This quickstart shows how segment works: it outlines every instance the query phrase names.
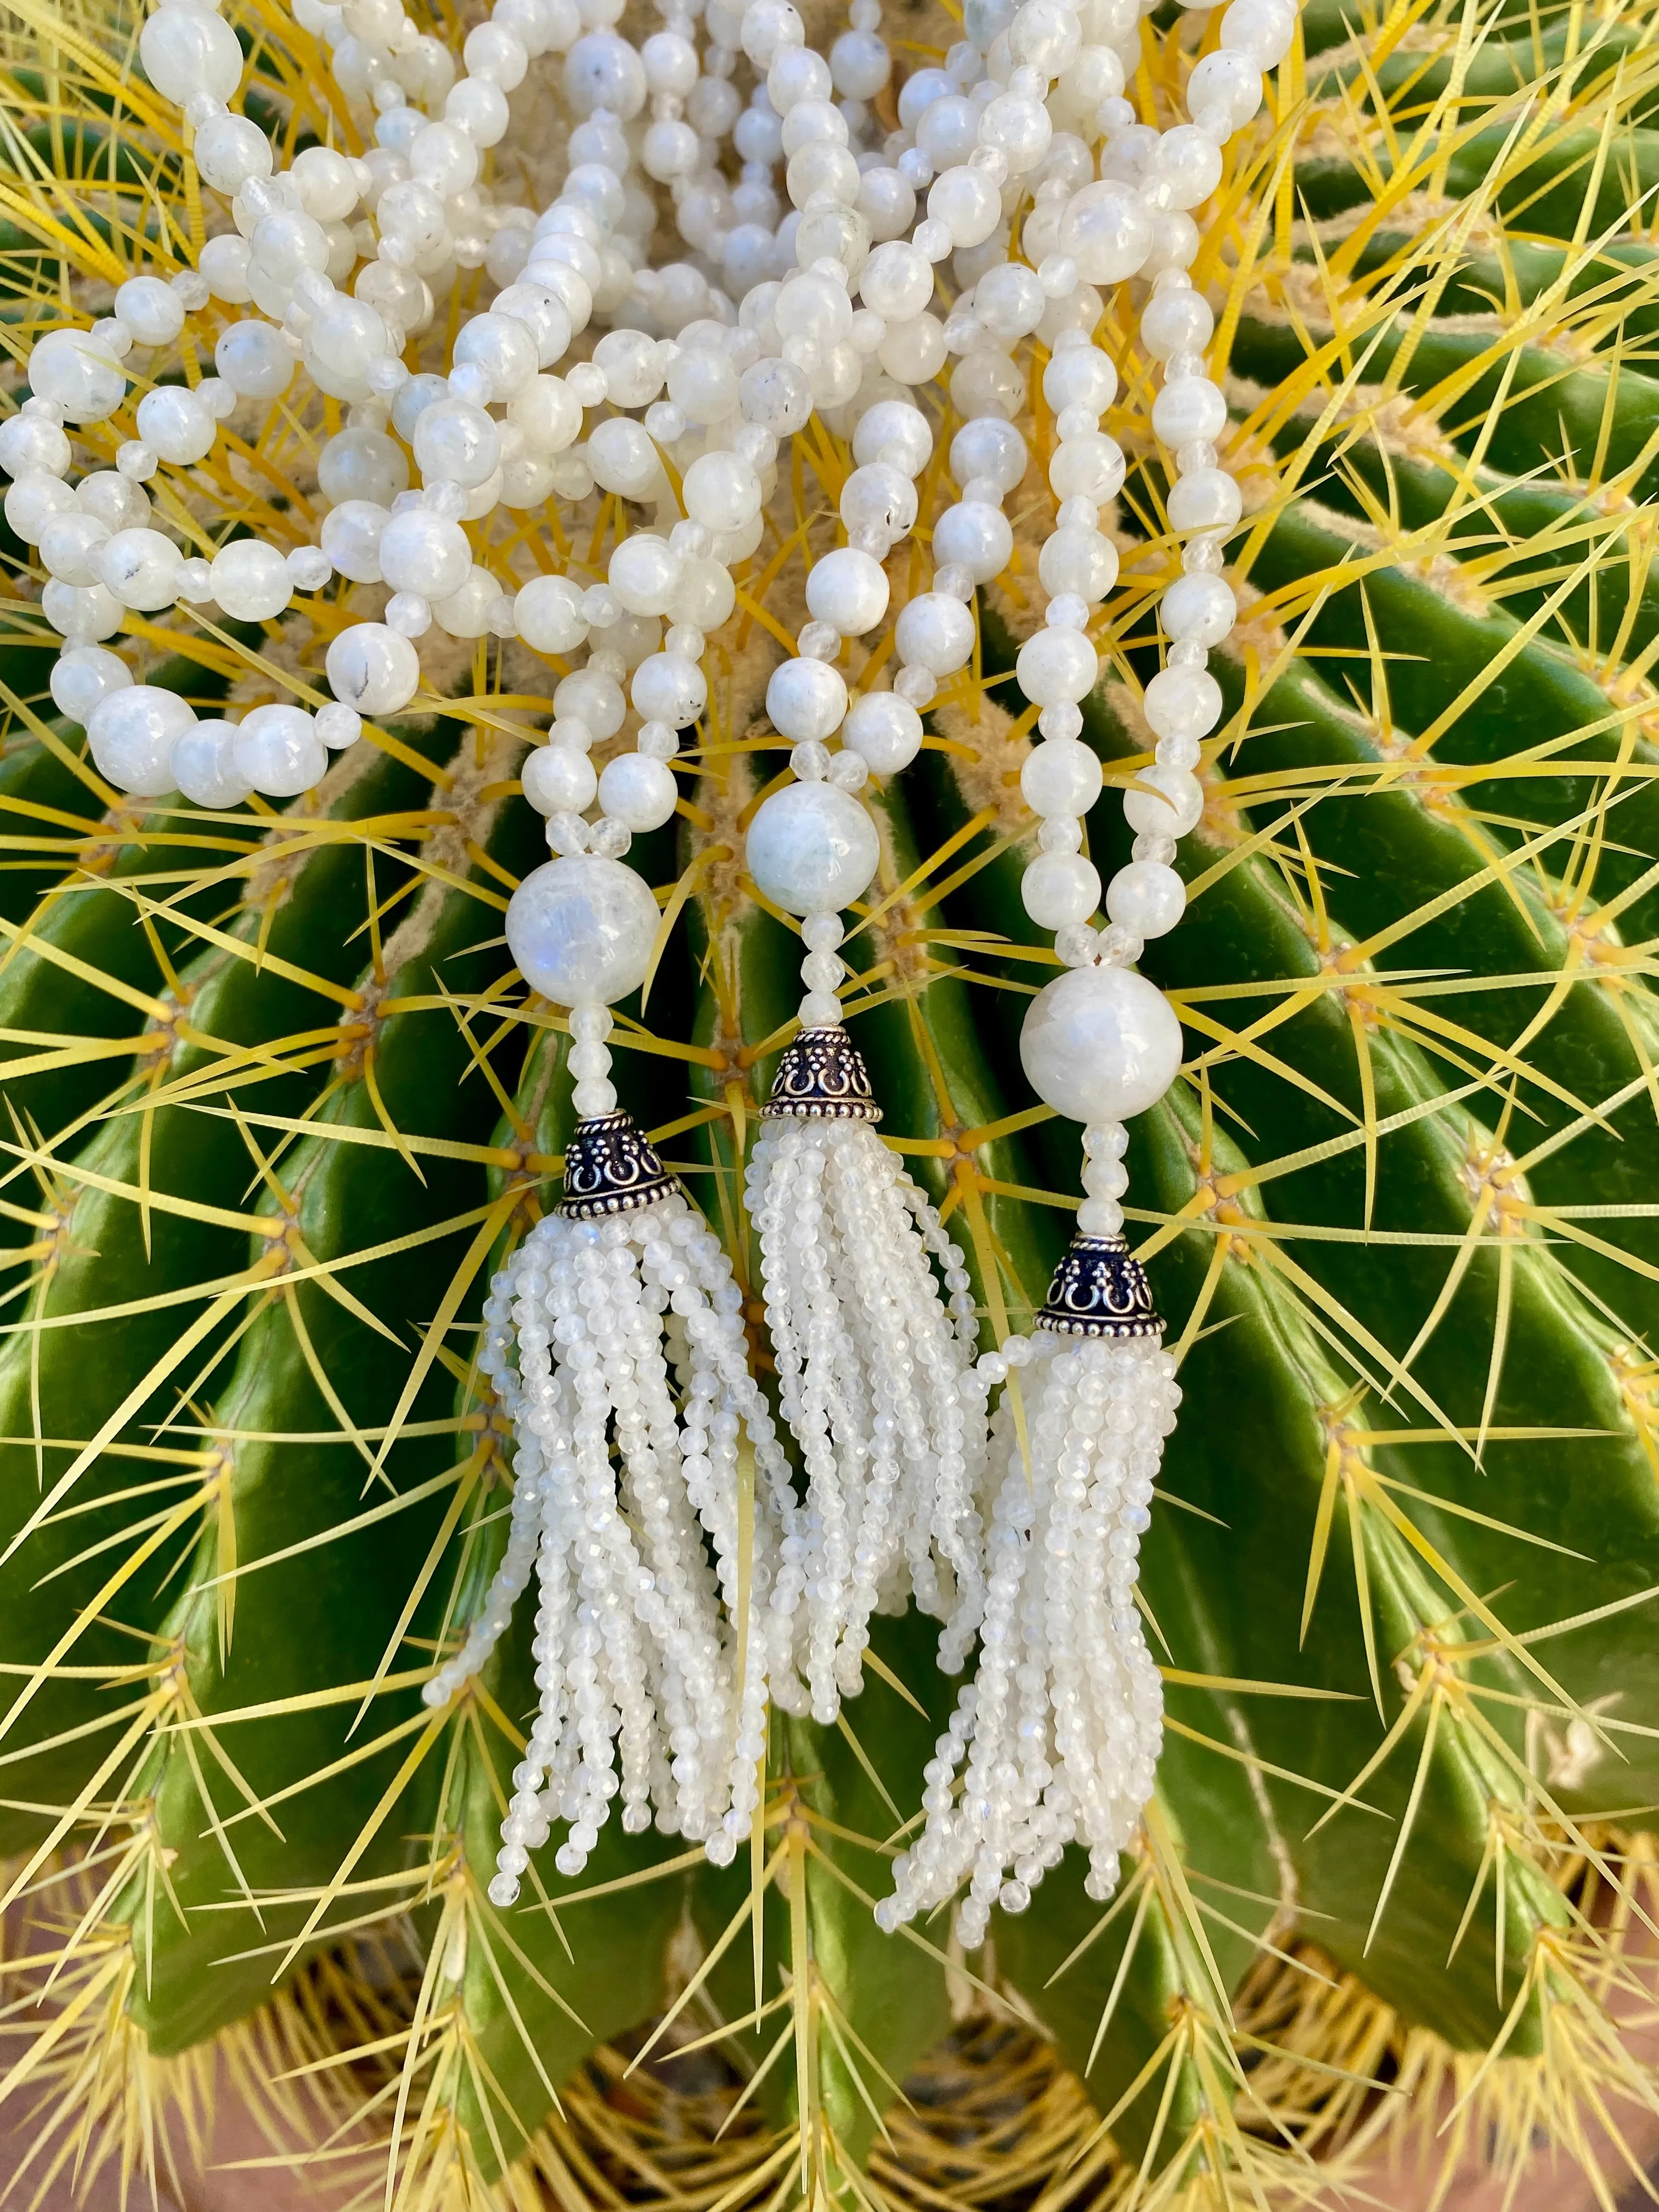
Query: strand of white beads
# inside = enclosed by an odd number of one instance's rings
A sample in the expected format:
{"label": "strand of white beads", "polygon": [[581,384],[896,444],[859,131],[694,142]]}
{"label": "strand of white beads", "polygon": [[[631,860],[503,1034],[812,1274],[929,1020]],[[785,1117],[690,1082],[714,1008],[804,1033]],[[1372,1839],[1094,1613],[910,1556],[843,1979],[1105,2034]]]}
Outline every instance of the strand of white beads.
{"label": "strand of white beads", "polygon": [[[991,1457],[1004,1468],[990,1534],[989,1583],[979,1667],[927,1768],[924,1833],[896,1864],[894,1892],[877,1910],[890,1929],[967,1887],[957,1930],[970,1950],[985,1939],[994,1903],[1017,1912],[1069,1843],[1089,1849],[1088,1893],[1107,1899],[1152,1789],[1161,1737],[1162,1692],[1134,1602],[1139,1538],[1180,1395],[1144,1276],[1121,1240],[1127,1120],[1156,1103],[1176,1078],[1181,1027],[1159,991],[1127,966],[1185,910],[1185,886],[1170,862],[1203,807],[1194,767],[1223,703],[1205,661],[1233,628],[1237,602],[1220,575],[1223,542],[1242,511],[1237,483],[1217,462],[1225,398],[1203,371],[1211,313],[1182,268],[1160,272],[1141,319],[1142,343],[1165,368],[1152,428],[1176,462],[1167,508],[1172,529],[1186,538],[1182,571],[1159,604],[1169,664],[1147,688],[1157,758],[1124,797],[1134,846],[1106,890],[1107,931],[1088,921],[1100,901],[1099,875],[1082,855],[1083,821],[1103,781],[1096,755],[1079,741],[1081,704],[1099,674],[1086,621],[1116,572],[1091,502],[1069,512],[1044,550],[1048,625],[1020,649],[1020,687],[1041,708],[1042,740],[1022,769],[1022,792],[1044,826],[1021,891],[1032,919],[1053,928],[1066,973],[1036,996],[1022,1030],[1021,1060],[1039,1097],[1083,1126],[1085,1196],[1074,1239],[1030,1338],[1014,1338],[978,1364],[988,1386],[1022,1369],[994,1417]],[[1099,467],[1097,415],[1112,397],[1109,366],[1089,349],[1057,347],[1044,379],[1061,435],[1050,478],[1057,493],[1079,496],[1059,470],[1070,445]],[[1012,1400],[1019,1392],[1027,1436],[1018,1436]]]}

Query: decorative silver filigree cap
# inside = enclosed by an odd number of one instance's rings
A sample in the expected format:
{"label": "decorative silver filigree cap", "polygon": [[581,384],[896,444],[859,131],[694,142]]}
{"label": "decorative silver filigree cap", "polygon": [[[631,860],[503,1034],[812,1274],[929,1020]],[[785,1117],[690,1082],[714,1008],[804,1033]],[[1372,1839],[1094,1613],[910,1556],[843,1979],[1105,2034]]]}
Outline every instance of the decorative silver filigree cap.
{"label": "decorative silver filigree cap", "polygon": [[672,1194],[678,1185],[628,1113],[620,1110],[579,1122],[565,1153],[563,1194],[555,1211],[566,1218],[591,1218],[639,1210]]}
{"label": "decorative silver filigree cap", "polygon": [[1155,1309],[1146,1273],[1121,1237],[1099,1238],[1076,1236],[1054,1272],[1044,1305],[1034,1326],[1059,1334],[1089,1337],[1148,1338],[1161,1335],[1164,1324]]}
{"label": "decorative silver filigree cap", "polygon": [[873,1123],[882,1119],[862,1055],[849,1040],[844,1029],[839,1025],[801,1030],[783,1052],[765,1111],[766,1115],[811,1119],[860,1120]]}

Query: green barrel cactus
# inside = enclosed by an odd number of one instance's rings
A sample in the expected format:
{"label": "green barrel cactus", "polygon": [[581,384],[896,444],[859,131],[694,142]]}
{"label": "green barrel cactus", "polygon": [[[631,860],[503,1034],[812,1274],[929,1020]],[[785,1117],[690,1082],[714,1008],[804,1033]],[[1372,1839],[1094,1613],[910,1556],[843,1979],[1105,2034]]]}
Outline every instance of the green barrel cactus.
{"label": "green barrel cactus", "polygon": [[[556,1195],[571,1126],[568,1036],[502,937],[541,830],[519,769],[561,665],[520,646],[435,639],[420,693],[313,793],[222,812],[123,800],[46,690],[52,645],[30,547],[7,538],[0,606],[0,1846],[5,1900],[36,1933],[9,1960],[3,2106],[16,2116],[31,2187],[137,2185],[204,2154],[214,2053],[262,2108],[275,2162],[343,2171],[397,2208],[571,2203],[620,2194],[713,2207],[821,2193],[976,2202],[1000,2189],[1115,2190],[1115,2203],[1315,2201],[1407,2122],[1417,2091],[1446,2127],[1431,2155],[1482,2142],[1516,2170],[1545,2137],[1613,2174],[1621,2130],[1659,2094],[1618,2032],[1626,1932],[1644,1924],[1659,1795],[1659,12],[1516,0],[1311,0],[1264,112],[1230,153],[1195,276],[1215,305],[1244,514],[1229,549],[1241,629],[1218,664],[1227,712],[1206,748],[1187,919],[1146,969],[1174,997],[1188,1058],[1176,1092],[1134,1127],[1129,1221],[1180,1358],[1181,1425],[1170,1443],[1140,1585],[1169,1701],[1158,1789],[1109,1906],[1062,1865],[971,1960],[947,1917],[883,1936],[872,1918],[953,1691],[927,1622],[878,1621],[864,1693],[836,1729],[775,1716],[762,1826],[720,1871],[657,1834],[604,1832],[580,1881],[542,1851],[519,1905],[486,1895],[511,1776],[537,1699],[527,1617],[477,1680],[428,1707],[421,1689],[479,1606],[505,1541],[510,1444],[474,1361],[490,1272]],[[1035,711],[1012,672],[1031,626],[1054,423],[1035,395],[1012,571],[982,594],[971,665],[945,683],[915,768],[873,793],[883,861],[848,948],[847,1008],[885,1109],[884,1133],[969,1253],[986,1340],[1020,1328],[1040,1303],[1077,1201],[1075,1138],[1033,1103],[1013,1048],[1051,957],[1017,892],[1035,830],[1018,788]],[[711,642],[704,722],[682,753],[678,817],[634,851],[671,924],[644,996],[620,1010],[616,1074],[624,1102],[753,1279],[741,1172],[793,1016],[794,926],[745,879],[741,831],[781,771],[765,678],[793,638],[808,556],[830,544],[848,447],[815,417],[782,467],[761,544]],[[1,148],[4,343],[106,301],[135,268],[187,266],[226,216],[137,64],[134,15],[9,0]],[[1177,559],[1127,290],[1101,331],[1125,368],[1111,427],[1132,457],[1087,734],[1120,788],[1151,757],[1140,695],[1160,661],[1155,607]],[[210,461],[152,485],[158,514],[190,551],[255,522],[309,543],[323,507],[315,451],[335,401],[246,403]],[[238,702],[316,699],[332,635],[380,588],[335,583],[266,625],[130,616],[120,646],[150,682]],[[285,8],[239,0],[249,112],[286,146],[356,147],[316,46]],[[619,499],[553,500],[476,554],[500,574],[603,575]],[[656,2056],[702,2053],[672,2126],[630,2167],[617,2148]],[[1203,20],[1151,19],[1133,89],[1153,115]],[[529,190],[559,155],[535,104],[491,158]],[[914,64],[950,44],[952,9],[906,17]],[[946,437],[921,484],[927,520],[953,497]],[[971,2156],[975,2067],[1006,2086]],[[160,350],[144,382],[204,373],[199,353]],[[1103,867],[1127,836],[1117,808],[1089,824]]]}

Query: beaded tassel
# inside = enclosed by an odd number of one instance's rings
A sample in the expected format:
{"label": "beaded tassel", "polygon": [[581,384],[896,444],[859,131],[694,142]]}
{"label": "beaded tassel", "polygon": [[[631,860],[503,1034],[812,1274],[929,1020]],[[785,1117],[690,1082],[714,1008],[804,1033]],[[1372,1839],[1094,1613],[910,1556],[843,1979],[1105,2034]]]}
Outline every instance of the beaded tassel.
{"label": "beaded tassel", "polygon": [[[951,1898],[966,1880],[957,1930],[969,1951],[984,1941],[994,1903],[1018,1912],[1069,1843],[1089,1850],[1088,1894],[1107,1899],[1152,1785],[1161,1741],[1162,1685],[1146,1648],[1134,1600],[1139,1534],[1150,1524],[1149,1501],[1180,1395],[1142,1273],[1119,1239],[1079,1236],[1062,1263],[1036,1330],[978,1363],[988,1385],[1018,1370],[992,1423],[992,1464],[1002,1470],[988,1540],[989,1577],[978,1667],[926,1770],[924,1832],[896,1863],[894,1893],[877,1905],[877,1921],[889,1930]],[[1024,1438],[1015,1419],[1014,1389],[1023,1401]]]}
{"label": "beaded tassel", "polygon": [[[973,1365],[977,1328],[969,1275],[935,1209],[874,1133],[878,1115],[862,1060],[837,1020],[822,1018],[836,1004],[821,981],[825,951],[811,953],[805,1027],[780,1064],[747,1181],[783,1413],[802,1453],[807,1484],[803,1526],[806,1595],[800,1660],[817,1720],[833,1722],[843,1697],[859,1692],[872,1613],[902,1608],[907,1598],[945,1623],[939,1662],[959,1672],[984,1608],[980,1521],[974,1498],[984,1458],[986,1390]],[[827,916],[808,922],[819,937]]]}
{"label": "beaded tassel", "polygon": [[[701,1841],[715,1863],[729,1863],[752,1822],[769,1690],[788,1701],[788,1620],[798,1601],[801,1571],[782,1552],[797,1517],[786,1463],[765,1402],[748,1370],[739,1291],[720,1246],[625,1115],[614,1111],[580,1123],[567,1156],[565,1199],[534,1231],[492,1284],[480,1360],[514,1425],[515,1486],[507,1550],[465,1644],[425,1688],[428,1703],[443,1703],[487,1657],[535,1568],[539,1589],[534,1649],[540,1705],[514,1786],[489,1894],[499,1906],[513,1903],[530,1856],[559,1820],[569,1825],[555,1863],[565,1876],[580,1873],[617,1795],[629,1833],[649,1826]],[[739,1438],[745,1431],[758,1475],[746,1590],[740,1585]]]}

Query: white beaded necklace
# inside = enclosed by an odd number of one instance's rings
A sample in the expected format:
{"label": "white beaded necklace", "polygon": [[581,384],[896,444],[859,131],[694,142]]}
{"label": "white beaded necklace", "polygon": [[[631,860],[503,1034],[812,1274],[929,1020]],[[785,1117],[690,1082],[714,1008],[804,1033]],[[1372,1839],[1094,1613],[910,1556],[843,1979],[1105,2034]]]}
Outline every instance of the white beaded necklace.
{"label": "white beaded necklace", "polygon": [[[264,133],[230,112],[241,52],[209,0],[161,0],[140,42],[150,82],[184,109],[203,179],[231,198],[237,234],[210,240],[197,271],[129,281],[102,324],[47,334],[30,356],[31,401],[0,432],[8,518],[49,571],[42,607],[67,641],[52,688],[112,782],[216,808],[309,789],[328,751],[414,697],[428,627],[589,658],[558,686],[550,741],[524,772],[556,855],[514,898],[508,939],[530,983],[570,1012],[579,1128],[562,1210],[540,1226],[493,1289],[483,1357],[519,1434],[513,1533],[485,1609],[428,1692],[439,1703],[481,1662],[537,1564],[544,1702],[503,1838],[500,1903],[556,1818],[572,1824],[558,1864],[577,1870],[619,1790],[629,1827],[652,1818],[728,1860],[752,1817],[766,1699],[827,1719],[857,1683],[870,1609],[895,1581],[947,1621],[941,1660],[956,1668],[983,1626],[982,1660],[927,1772],[927,1823],[879,1915],[890,1926],[969,1883],[961,1932],[971,1948],[1076,1838],[1103,1896],[1152,1784],[1160,1698],[1133,1603],[1137,1540],[1177,1395],[1143,1279],[1121,1243],[1124,1121],[1162,1096],[1179,1064],[1179,1024],[1131,963],[1185,905],[1170,858],[1202,805],[1193,769],[1221,700],[1204,663],[1237,611],[1218,570],[1239,495],[1214,453],[1225,401],[1203,370],[1210,312],[1186,275],[1226,138],[1253,114],[1295,27],[1294,0],[1231,0],[1219,46],[1188,74],[1189,124],[1140,125],[1121,91],[1139,47],[1133,0],[968,0],[964,40],[900,90],[900,131],[872,145],[870,100],[889,78],[878,0],[857,0],[828,60],[810,51],[790,0],[708,0],[704,54],[681,0],[638,52],[614,29],[618,0],[500,0],[453,59],[392,0],[295,0],[347,100],[373,107],[374,145],[359,160],[313,146],[279,176]],[[1038,562],[1048,617],[1017,664],[1042,732],[1021,783],[1044,827],[1022,894],[1066,969],[1032,1004],[1021,1056],[1038,1095],[1084,1125],[1085,1202],[1036,1333],[972,1364],[972,1302],[961,1255],[870,1127],[874,1109],[840,1030],[841,912],[872,880],[878,846],[857,790],[915,757],[923,708],[973,651],[972,595],[1012,555],[1001,500],[1024,474],[1019,342],[1046,343],[1058,523]],[[803,1042],[759,1140],[749,1179],[783,1397],[808,1473],[804,1510],[745,1358],[729,1264],[614,1100],[607,1010],[644,975],[659,918],[622,854],[672,811],[678,732],[702,714],[703,640],[732,610],[731,562],[755,550],[778,447],[816,408],[848,412],[855,465],[840,501],[848,540],[812,567],[806,628],[767,693],[797,777],[757,814],[747,858],[761,889],[803,919]],[[1170,652],[1146,698],[1158,759],[1125,799],[1135,852],[1104,891],[1080,848],[1101,769],[1078,735],[1099,663],[1085,627],[1116,575],[1099,511],[1122,483],[1123,456],[1099,426],[1117,379],[1091,341],[1103,284],[1151,276],[1140,342],[1165,368],[1152,427],[1176,458],[1168,520],[1188,541],[1159,613]],[[349,627],[326,655],[336,705],[203,721],[102,647],[125,612],[212,599],[232,619],[269,620],[333,575],[391,586],[384,621]],[[298,363],[350,413],[321,454],[322,542],[287,552],[251,538],[191,560],[153,522],[146,482],[204,459],[240,398],[280,398]],[[473,558],[461,521],[592,490],[667,503],[666,451],[681,475],[686,519],[618,538],[602,584],[543,575],[512,592]],[[935,525],[933,586],[900,612],[893,687],[849,703],[834,657],[886,617],[885,555],[911,526],[933,431],[902,395],[951,359],[957,501]],[[534,60],[556,54],[574,124],[565,185],[541,215],[494,205],[478,173]],[[210,296],[259,308],[219,336],[211,380],[147,392],[116,465],[69,488],[70,424],[103,422],[122,404],[132,349],[170,344]],[[447,377],[410,374],[399,356],[455,269],[484,266],[501,290],[462,326]],[[760,1468],[749,1621],[737,1627],[735,1452],[742,1425]],[[988,1391],[1025,1366],[1027,1462],[1007,1391],[988,1437],[1000,1481],[982,1554],[977,1509]],[[634,160],[672,192],[679,233],[741,301],[690,263],[644,265],[654,208]],[[629,672],[639,739],[596,777],[587,752],[622,727]],[[943,324],[931,312],[935,267],[950,258],[962,293]],[[618,325],[563,376],[553,373],[595,316]],[[740,51],[763,76],[745,109],[732,82]],[[734,188],[714,159],[728,132],[744,164]],[[1007,225],[1030,191],[1015,261]]]}

